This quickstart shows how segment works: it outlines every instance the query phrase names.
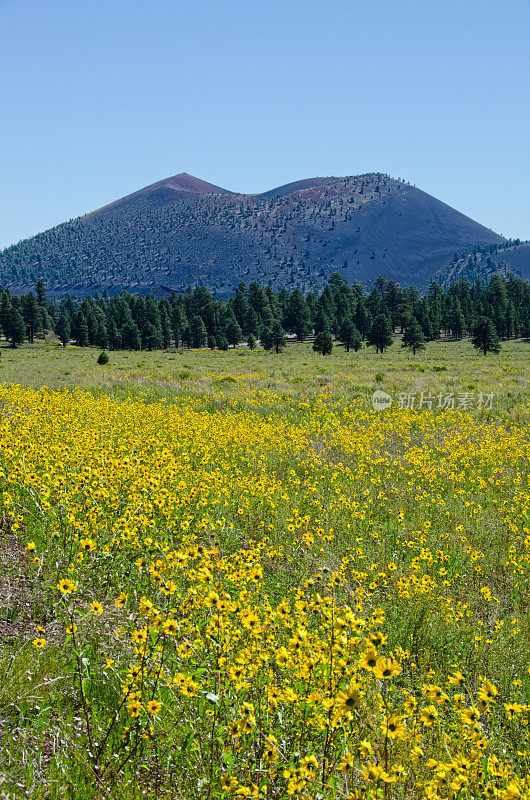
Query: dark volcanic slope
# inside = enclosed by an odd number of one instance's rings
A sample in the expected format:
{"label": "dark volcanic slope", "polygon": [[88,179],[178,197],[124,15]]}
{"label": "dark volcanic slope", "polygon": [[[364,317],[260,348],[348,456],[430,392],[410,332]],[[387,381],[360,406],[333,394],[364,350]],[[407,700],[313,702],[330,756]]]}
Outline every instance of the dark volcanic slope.
{"label": "dark volcanic slope", "polygon": [[292,183],[259,195],[238,195],[183,173],[154,184],[76,220],[61,225],[0,252],[0,282],[15,291],[26,291],[41,277],[52,294],[70,293],[80,295],[98,291],[164,292],[202,283],[219,295],[228,294],[242,280],[309,290],[322,287],[330,273],[340,268],[347,280],[369,284],[380,274],[404,284],[427,285],[435,273],[452,259],[455,252],[467,250],[478,244],[503,243],[503,238],[417,188],[379,174],[340,178],[313,178]]}
{"label": "dark volcanic slope", "polygon": [[446,287],[458,280],[465,280],[473,282],[476,278],[488,283],[493,274],[507,275],[511,274],[530,282],[530,242],[524,242],[508,240],[500,245],[493,245],[474,248],[472,252],[465,253],[454,258],[451,263],[441,268],[435,276],[436,280],[442,285]]}
{"label": "dark volcanic slope", "polygon": [[210,194],[216,194],[225,195],[233,193],[215,185],[194,177],[185,172],[168,178],[161,180],[109,204],[85,216],[85,219],[111,218],[123,212],[128,217],[151,211],[173,202],[181,195],[186,195],[194,196]]}

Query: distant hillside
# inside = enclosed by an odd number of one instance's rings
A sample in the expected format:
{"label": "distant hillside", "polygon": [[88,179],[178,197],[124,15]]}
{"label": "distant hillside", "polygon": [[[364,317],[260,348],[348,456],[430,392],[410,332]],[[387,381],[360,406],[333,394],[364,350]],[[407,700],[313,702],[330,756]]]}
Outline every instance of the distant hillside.
{"label": "distant hillside", "polygon": [[454,253],[479,245],[504,243],[504,238],[415,187],[380,174],[306,179],[257,195],[236,194],[183,173],[148,186],[93,212],[16,244],[0,253],[0,282],[14,292],[25,292],[42,278],[51,294],[69,293],[80,296],[97,292],[114,293],[124,290],[163,293],[203,284],[219,296],[227,296],[240,282],[254,280],[280,288],[322,289],[332,271],[341,270],[346,280],[370,285],[380,274],[403,284],[425,287],[440,268],[449,263]]}
{"label": "distant hillside", "polygon": [[446,288],[458,280],[463,280],[473,282],[478,279],[488,282],[493,275],[507,276],[511,274],[530,282],[530,242],[522,242],[518,240],[509,240],[502,243],[476,247],[466,253],[456,253],[450,263],[439,270],[434,279]]}

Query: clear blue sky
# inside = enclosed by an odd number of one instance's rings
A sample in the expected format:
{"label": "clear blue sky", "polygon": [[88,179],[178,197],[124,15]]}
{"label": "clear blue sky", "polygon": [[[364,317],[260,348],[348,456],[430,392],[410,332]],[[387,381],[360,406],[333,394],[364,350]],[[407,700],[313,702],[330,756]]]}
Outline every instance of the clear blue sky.
{"label": "clear blue sky", "polygon": [[91,210],[161,178],[184,171],[236,191],[259,192],[289,181],[317,175],[351,175],[375,170],[402,177],[504,235],[530,239],[530,0],[265,0],[6,0],[0,0],[0,187],[0,247]]}

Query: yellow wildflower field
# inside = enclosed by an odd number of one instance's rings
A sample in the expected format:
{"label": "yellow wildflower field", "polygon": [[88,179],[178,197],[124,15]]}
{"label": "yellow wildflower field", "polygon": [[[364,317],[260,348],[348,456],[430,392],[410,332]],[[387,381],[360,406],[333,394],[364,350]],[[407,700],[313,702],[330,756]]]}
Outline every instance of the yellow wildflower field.
{"label": "yellow wildflower field", "polygon": [[1,774],[10,796],[46,798],[338,798],[530,798],[529,494],[530,432],[515,414],[468,408],[374,410],[364,399],[320,385],[317,391],[296,393],[246,384],[219,364],[217,389],[174,394],[36,388],[8,383],[0,384],[0,497],[4,543],[16,539],[26,548],[26,577],[34,589],[34,628],[23,641],[19,636],[0,656]]}

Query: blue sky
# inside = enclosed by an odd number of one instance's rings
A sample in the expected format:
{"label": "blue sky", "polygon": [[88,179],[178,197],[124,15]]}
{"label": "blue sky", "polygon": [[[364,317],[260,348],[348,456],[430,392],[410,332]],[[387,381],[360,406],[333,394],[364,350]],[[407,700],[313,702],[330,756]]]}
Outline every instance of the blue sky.
{"label": "blue sky", "polygon": [[0,0],[0,247],[86,212],[162,178],[184,171],[236,191],[259,192],[292,180],[319,175],[350,175],[376,170],[402,177],[504,235],[530,239],[530,3],[526,0],[443,0],[371,0],[244,0],[89,0]]}

